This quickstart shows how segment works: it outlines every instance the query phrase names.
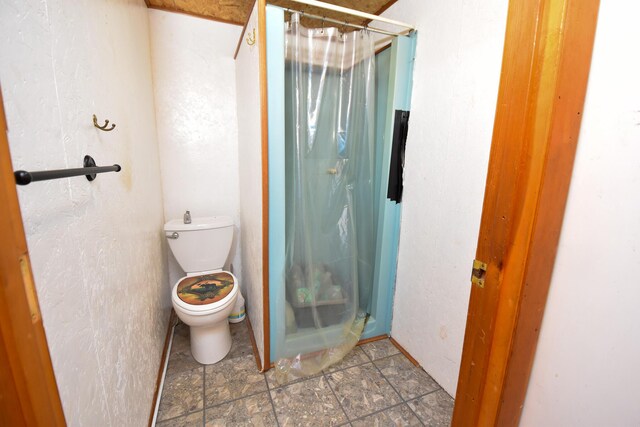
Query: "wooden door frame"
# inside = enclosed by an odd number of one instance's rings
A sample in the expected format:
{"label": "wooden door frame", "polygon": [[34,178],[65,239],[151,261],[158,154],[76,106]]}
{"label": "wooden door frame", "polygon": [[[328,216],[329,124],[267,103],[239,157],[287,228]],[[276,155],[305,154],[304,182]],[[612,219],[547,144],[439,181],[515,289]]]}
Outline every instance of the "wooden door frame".
{"label": "wooden door frame", "polygon": [[453,426],[513,426],[518,424],[525,398],[556,254],[577,144],[596,28],[599,0],[511,0],[509,4],[502,71],[476,258],[487,264],[484,287],[472,286],[453,421]]}
{"label": "wooden door frame", "polygon": [[269,283],[270,266],[269,249],[269,169],[268,104],[267,52],[266,0],[257,0],[257,12],[259,60],[260,101],[261,105],[260,112],[261,134],[262,194],[262,286],[263,334],[263,359],[260,372],[264,373],[271,368],[270,331],[270,306]]}
{"label": "wooden door frame", "polygon": [[62,426],[66,424],[51,362],[31,270],[25,235],[20,211],[7,138],[7,128],[1,91],[0,92],[0,172],[2,180],[0,187],[0,234],[3,240],[0,249],[0,425]]}

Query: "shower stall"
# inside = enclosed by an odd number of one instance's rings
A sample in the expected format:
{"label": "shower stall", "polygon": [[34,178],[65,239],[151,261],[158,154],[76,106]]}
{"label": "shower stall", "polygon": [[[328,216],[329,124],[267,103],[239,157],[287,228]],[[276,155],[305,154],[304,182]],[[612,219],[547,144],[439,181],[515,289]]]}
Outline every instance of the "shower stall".
{"label": "shower stall", "polygon": [[379,35],[367,30],[345,32],[323,25],[319,28],[305,28],[296,13],[285,23],[285,10],[267,5],[266,15],[267,45],[268,136],[269,242],[269,293],[271,361],[279,368],[301,375],[320,370],[343,357],[360,339],[389,334],[390,330],[400,222],[401,175],[411,90],[416,33],[393,37],[389,47],[375,51]]}

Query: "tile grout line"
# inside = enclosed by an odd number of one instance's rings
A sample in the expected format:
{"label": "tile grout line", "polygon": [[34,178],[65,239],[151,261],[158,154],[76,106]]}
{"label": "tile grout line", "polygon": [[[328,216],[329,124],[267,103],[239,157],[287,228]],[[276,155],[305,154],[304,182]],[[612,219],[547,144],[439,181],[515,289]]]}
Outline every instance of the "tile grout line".
{"label": "tile grout line", "polygon": [[[271,388],[269,388],[270,391],[272,390],[274,391],[287,387],[291,385],[297,384],[304,381],[316,378],[323,376],[323,372],[322,370],[319,374],[315,374],[310,376],[299,378],[291,382]],[[269,384],[267,380],[267,386],[269,387]]]}
{"label": "tile grout line", "polygon": [[351,422],[359,421],[364,419],[370,416],[378,414],[383,412],[387,410],[393,409],[397,407],[399,407],[407,403],[403,401],[401,402],[393,405],[386,408],[380,409],[373,412],[369,414],[364,415],[351,420]]}
{"label": "tile grout line", "polygon": [[[396,388],[386,376],[376,362],[395,357],[403,353],[396,353],[375,359],[362,349],[361,349],[368,361],[360,362],[359,360],[356,364],[329,372],[324,370],[315,376],[311,376],[297,379],[290,383],[277,386],[271,389],[269,381],[266,374],[262,374],[269,400],[271,408],[273,412],[277,426],[281,426],[276,410],[275,403],[273,399],[272,393],[289,386],[308,380],[315,378],[321,378],[326,381],[330,391],[338,403],[340,408],[345,416],[347,421],[340,426],[351,425],[354,421],[358,421],[394,408],[400,407],[405,403],[409,408],[410,412],[417,418],[421,425],[425,425],[422,420],[408,404],[409,401],[414,401],[444,389],[436,382],[437,388],[429,392],[406,399],[400,394]],[[330,379],[334,373],[345,371],[352,368],[361,367],[369,363],[372,363],[385,381],[400,398],[398,403],[358,417],[351,419],[331,384]],[[206,400],[206,365],[199,365],[203,368],[202,375],[202,397],[203,401],[202,416],[202,425],[206,426],[206,410],[223,405],[228,404],[257,395],[265,391],[260,391],[211,405],[207,407]],[[163,421],[164,422],[179,419],[197,413],[197,409]],[[197,367],[174,373],[179,374],[188,372],[199,368]]]}
{"label": "tile grout line", "polygon": [[[191,411],[174,416],[170,418],[164,419],[156,422],[156,426],[159,423],[164,423],[170,421],[176,420],[182,418],[184,418],[197,413],[197,412],[204,411],[204,409],[196,409]],[[204,408],[204,402],[203,404],[203,408]]]}
{"label": "tile grout line", "polygon": [[233,403],[240,400],[251,397],[253,397],[261,393],[264,393],[264,391],[259,391],[257,392],[251,393],[246,395],[221,402],[210,406],[207,406],[203,409],[210,409],[218,407],[226,404]]}
{"label": "tile grout line", "polygon": [[367,363],[369,363],[372,361],[368,358],[370,357],[365,353],[365,358],[366,356],[368,360],[364,362],[360,362],[353,365],[333,370],[334,371],[328,371],[325,369],[321,371],[322,373],[331,374],[338,372],[339,372],[355,367],[361,366]]}
{"label": "tile grout line", "polygon": [[[425,425],[422,420],[408,403],[409,401],[413,401],[439,391],[444,390],[440,384],[433,380],[437,386],[437,388],[429,392],[413,397],[409,399],[406,399],[400,394],[386,377],[380,368],[374,363],[376,367],[385,380],[387,381],[400,397],[403,403],[406,403],[409,409],[416,417],[422,425]],[[396,354],[379,359],[380,360],[392,357],[403,353],[398,353]],[[422,369],[431,379],[433,379],[427,372]]]}
{"label": "tile grout line", "polygon": [[267,387],[267,394],[269,398],[276,422],[276,424],[278,427],[281,425],[280,424],[273,400],[271,393],[271,388],[270,390],[269,385],[266,374],[265,372],[264,374],[262,374]]}
{"label": "tile grout line", "polygon": [[[422,367],[418,367],[420,370],[430,377],[437,386],[435,390],[419,395],[415,396],[409,399],[406,399],[395,390],[395,388],[382,372],[376,364],[376,368],[380,371],[381,375],[385,378],[399,395],[403,402],[406,403],[409,410],[413,413],[423,426],[426,425],[413,409],[409,404],[408,406],[409,401],[414,401],[439,391],[444,391],[448,395],[449,395],[435,379],[427,372]],[[409,359],[400,352],[377,360],[381,360],[393,357],[401,354],[404,358],[408,360]]]}
{"label": "tile grout line", "polygon": [[157,422],[156,425],[159,423],[165,423],[169,421],[173,421],[182,418],[184,418],[191,415],[195,414],[201,410],[195,410],[190,412],[189,412],[175,416],[171,418],[165,419]]}
{"label": "tile grout line", "polygon": [[[406,402],[404,398],[402,396],[398,391],[391,383],[382,372],[381,370],[373,360],[371,363],[380,374],[382,377],[390,386],[398,396],[400,398],[401,402]],[[382,359],[378,359],[376,360],[381,360],[385,358],[380,358]]]}
{"label": "tile grout line", "polygon": [[[441,390],[445,391],[442,387],[433,377],[421,367],[419,367],[422,371],[426,373],[435,383],[438,387],[436,389],[418,396],[415,396],[410,399],[405,399],[395,388],[382,372],[373,359],[371,360],[385,380],[387,381],[400,397],[403,403],[406,403],[409,409],[418,419],[422,425],[425,425],[422,420],[411,407],[408,403],[410,401],[416,400],[423,397]],[[398,351],[398,352],[391,355],[386,356],[376,360],[377,361],[393,357],[398,355],[398,354],[402,355],[404,359],[408,359],[402,352]]]}
{"label": "tile grout line", "polygon": [[[258,395],[265,392],[264,390],[232,399],[217,403],[213,405],[207,406],[203,399],[203,406],[202,412],[206,412],[206,410],[215,408],[226,404],[233,403],[240,400]],[[174,417],[162,420],[162,422],[173,420],[191,415],[201,410],[195,410],[182,414],[178,415]],[[279,426],[280,425],[277,419],[277,415],[275,412],[275,406],[271,398],[270,390],[268,388],[268,383],[266,393],[268,394],[273,409],[276,416],[276,420]],[[204,365],[203,368],[203,383],[206,384],[204,377]],[[203,391],[204,399],[206,399],[206,392]],[[267,381],[264,375],[265,382]],[[203,389],[206,386],[203,385]],[[275,391],[275,389],[272,390]]]}
{"label": "tile grout line", "polygon": [[[387,382],[400,398],[401,402],[405,404],[423,426],[425,425],[421,418],[417,416],[417,415],[413,409],[409,406],[407,402],[404,398],[387,378],[383,373],[381,369],[377,366],[375,362],[372,362],[375,367],[386,382]],[[378,360],[381,360],[385,358],[382,358]],[[386,357],[390,357],[392,356],[388,356]],[[392,355],[395,356],[396,354]],[[405,357],[404,354],[403,357]]]}
{"label": "tile grout line", "polygon": [[180,375],[202,368],[203,368],[207,365],[201,365],[199,366],[198,366],[174,372],[173,372],[165,377],[171,379],[176,376]]}
{"label": "tile grout line", "polygon": [[412,401],[426,396],[436,392],[439,391],[443,391],[445,390],[440,387],[442,386],[438,386],[437,388],[429,392],[419,395],[418,395],[404,401],[407,403],[410,401]]}
{"label": "tile grout line", "polygon": [[[177,376],[192,372],[198,369],[202,368],[202,396],[203,408],[201,409],[203,413],[203,426],[206,425],[206,410],[212,408],[256,395],[264,391],[249,394],[244,396],[229,400],[209,406],[206,403],[206,367],[209,365],[198,364],[197,366],[177,371],[166,376],[166,380],[170,381],[172,379]],[[201,410],[198,409],[186,412],[161,421],[163,422],[179,419],[185,417],[186,417],[194,414]],[[173,354],[186,353],[185,351],[176,351],[173,346],[169,355],[169,360]],[[232,360],[246,356],[247,355],[238,355],[227,360]],[[182,324],[179,318],[174,326]],[[173,335],[173,339],[175,339],[176,331],[174,327]],[[269,392],[268,385],[267,386],[267,393]],[[160,400],[162,397],[162,393],[159,398]],[[188,353],[193,357],[189,351]]]}
{"label": "tile grout line", "polygon": [[[220,402],[208,406],[206,403],[206,375],[205,377],[206,366],[212,366],[210,365],[203,365],[203,412],[205,412],[203,419],[206,425],[206,410],[211,409],[227,404],[233,403],[240,400],[258,395],[265,392],[264,390],[251,393],[238,397]],[[266,392],[269,394],[268,383]],[[266,377],[267,376],[263,375],[264,379],[266,383]],[[240,356],[236,358],[244,357],[245,356]],[[234,358],[227,360],[233,360]]]}
{"label": "tile grout line", "polygon": [[[347,370],[352,368],[361,366],[368,363],[372,362],[371,358],[363,350],[363,352],[367,358],[367,361],[366,361],[342,368],[336,369],[332,371],[328,371],[325,369],[316,374],[296,379],[288,383],[281,385],[277,385],[272,388],[268,385],[270,391],[272,390],[274,391],[307,380],[320,377],[326,374],[328,375],[331,374]],[[394,356],[395,354],[391,356],[387,356],[381,359]]]}
{"label": "tile grout line", "polygon": [[[391,383],[391,381],[386,377],[382,371],[374,361],[373,363],[377,369],[383,377],[391,386],[398,394],[403,402],[408,402],[409,400],[413,400],[427,395],[439,390],[444,390],[441,385],[430,376],[427,372],[422,369],[421,370],[431,378],[437,387],[433,390],[423,394],[417,395],[406,400]],[[406,357],[402,353],[398,353],[393,355],[378,359],[375,361],[382,361],[382,360],[401,355],[406,359]]]}
{"label": "tile grout line", "polygon": [[[332,387],[329,380],[328,375],[356,367],[359,367],[371,363],[379,371],[372,358],[368,353],[361,348],[361,349],[365,355],[369,360],[368,362],[365,362],[341,369],[328,373],[322,371],[322,374],[329,387],[341,408],[347,419],[347,424],[351,425],[352,421],[356,420],[359,418],[352,419],[347,413]],[[389,384],[396,393],[397,393],[401,400],[399,404],[404,402],[404,401],[397,391]],[[385,408],[374,412],[375,414],[389,408]],[[384,380],[389,383],[385,376],[380,372]],[[367,414],[366,417],[372,414]]]}
{"label": "tile grout line", "polygon": [[[409,401],[405,401],[406,404],[409,409],[420,422],[424,427],[426,425],[418,415],[408,403]],[[439,388],[430,392],[414,398],[410,399],[410,401],[412,401],[416,400],[429,395],[438,391],[443,390],[443,389],[439,387]]]}
{"label": "tile grout line", "polygon": [[326,376],[329,375],[323,372],[322,376],[327,383],[327,385],[331,391],[334,397],[338,403],[340,408],[343,412],[347,421],[348,422],[344,424],[348,424],[351,425],[351,420],[349,416],[343,406],[340,400],[335,392],[332,387],[328,377]]}
{"label": "tile grout line", "polygon": [[365,355],[369,360],[371,362],[373,362],[373,360],[369,354],[361,347],[361,349]]}

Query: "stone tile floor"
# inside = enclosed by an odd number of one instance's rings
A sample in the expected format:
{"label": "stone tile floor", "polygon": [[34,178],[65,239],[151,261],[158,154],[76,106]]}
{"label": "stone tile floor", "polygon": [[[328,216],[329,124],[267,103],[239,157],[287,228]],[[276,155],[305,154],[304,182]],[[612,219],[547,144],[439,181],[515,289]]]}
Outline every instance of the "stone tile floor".
{"label": "stone tile floor", "polygon": [[405,358],[389,340],[380,340],[357,347],[339,363],[317,375],[282,385],[276,383],[273,369],[262,375],[257,369],[246,323],[230,324],[233,342],[230,352],[224,360],[214,365],[200,365],[190,354],[188,327],[181,323],[176,326],[157,418],[157,427],[219,426],[449,426],[454,401],[428,374]]}

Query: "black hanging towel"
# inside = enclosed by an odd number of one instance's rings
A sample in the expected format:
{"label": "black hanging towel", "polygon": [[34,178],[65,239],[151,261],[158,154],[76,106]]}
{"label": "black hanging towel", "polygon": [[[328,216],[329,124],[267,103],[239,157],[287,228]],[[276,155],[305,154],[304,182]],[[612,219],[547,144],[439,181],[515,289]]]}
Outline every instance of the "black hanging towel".
{"label": "black hanging towel", "polygon": [[392,144],[392,149],[390,163],[388,190],[387,197],[391,200],[400,203],[402,198],[403,186],[403,174],[406,140],[408,131],[409,111],[397,110],[395,112],[393,137]]}

